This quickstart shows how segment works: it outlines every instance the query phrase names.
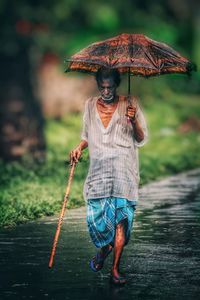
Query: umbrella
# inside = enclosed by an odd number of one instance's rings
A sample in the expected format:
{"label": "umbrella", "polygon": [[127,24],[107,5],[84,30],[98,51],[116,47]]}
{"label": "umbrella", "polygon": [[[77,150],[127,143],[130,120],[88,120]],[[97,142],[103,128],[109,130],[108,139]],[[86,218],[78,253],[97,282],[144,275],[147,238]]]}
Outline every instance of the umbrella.
{"label": "umbrella", "polygon": [[91,74],[95,74],[99,68],[104,67],[118,70],[121,74],[128,73],[128,95],[130,96],[130,75],[142,76],[147,78],[151,76],[173,73],[182,73],[190,75],[192,71],[196,70],[196,65],[188,60],[166,44],[153,40],[142,34],[128,34],[124,33],[114,37],[98,42],[92,44],[75,54],[70,59],[65,59],[65,63],[69,64],[64,72],[75,71],[85,72]]}

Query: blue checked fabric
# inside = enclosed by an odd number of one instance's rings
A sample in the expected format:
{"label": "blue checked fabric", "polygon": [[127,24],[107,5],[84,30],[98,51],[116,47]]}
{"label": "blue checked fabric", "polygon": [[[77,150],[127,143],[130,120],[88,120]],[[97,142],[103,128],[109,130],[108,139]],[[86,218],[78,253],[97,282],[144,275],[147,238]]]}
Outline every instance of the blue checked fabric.
{"label": "blue checked fabric", "polygon": [[134,202],[128,200],[124,198],[112,197],[105,197],[107,198],[92,199],[88,199],[87,206],[87,216],[86,218],[90,236],[93,242],[97,248],[103,247],[108,244],[114,246],[114,242],[116,225],[125,219],[125,239],[126,237],[125,246],[129,240],[134,217],[135,207]]}

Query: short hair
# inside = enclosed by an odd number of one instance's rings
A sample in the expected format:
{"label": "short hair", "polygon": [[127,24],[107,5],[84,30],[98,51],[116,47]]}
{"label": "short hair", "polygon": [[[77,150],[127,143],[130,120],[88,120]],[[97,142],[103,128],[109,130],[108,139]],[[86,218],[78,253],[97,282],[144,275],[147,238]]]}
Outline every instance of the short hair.
{"label": "short hair", "polygon": [[121,79],[119,71],[116,69],[110,69],[102,67],[103,68],[99,68],[97,72],[95,77],[96,77],[97,84],[98,84],[104,80],[110,79],[110,77],[112,77],[114,81],[118,88],[119,84],[120,86]]}

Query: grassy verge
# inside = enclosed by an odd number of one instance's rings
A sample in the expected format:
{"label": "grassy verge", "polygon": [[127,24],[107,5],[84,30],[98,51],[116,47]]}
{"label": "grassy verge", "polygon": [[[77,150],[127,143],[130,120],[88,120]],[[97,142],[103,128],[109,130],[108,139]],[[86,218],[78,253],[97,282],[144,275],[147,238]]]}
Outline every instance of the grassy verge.
{"label": "grassy verge", "polygon": [[[51,215],[60,210],[62,202],[69,171],[69,167],[65,162],[68,158],[69,151],[78,144],[80,134],[82,117],[78,114],[67,116],[60,121],[47,120],[45,129],[48,146],[47,153],[47,161],[45,165],[39,166],[32,164],[29,160],[25,160],[20,164],[16,162],[8,164],[0,163],[1,180],[0,201],[0,226],[11,226],[28,220],[32,220],[45,215]],[[148,122],[150,134],[150,141],[142,148],[140,148],[140,165],[141,185],[156,179],[200,166],[200,159],[199,155],[200,141],[199,133],[194,131],[184,134],[180,133],[177,129],[189,116],[196,116],[200,119],[200,111],[199,102],[196,96],[191,97],[173,94],[166,100],[160,101],[156,101],[150,98],[146,99],[143,105]],[[88,167],[88,152],[85,150],[82,161],[77,165],[71,190],[70,199],[68,206],[70,208],[84,205],[82,192],[84,180],[86,176]]]}

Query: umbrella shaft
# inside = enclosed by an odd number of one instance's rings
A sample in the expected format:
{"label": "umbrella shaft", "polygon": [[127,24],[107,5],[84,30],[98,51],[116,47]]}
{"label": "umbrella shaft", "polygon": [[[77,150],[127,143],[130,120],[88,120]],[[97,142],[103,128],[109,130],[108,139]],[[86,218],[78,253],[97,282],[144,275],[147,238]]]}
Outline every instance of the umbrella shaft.
{"label": "umbrella shaft", "polygon": [[130,95],[130,68],[129,66],[128,79],[128,95]]}

